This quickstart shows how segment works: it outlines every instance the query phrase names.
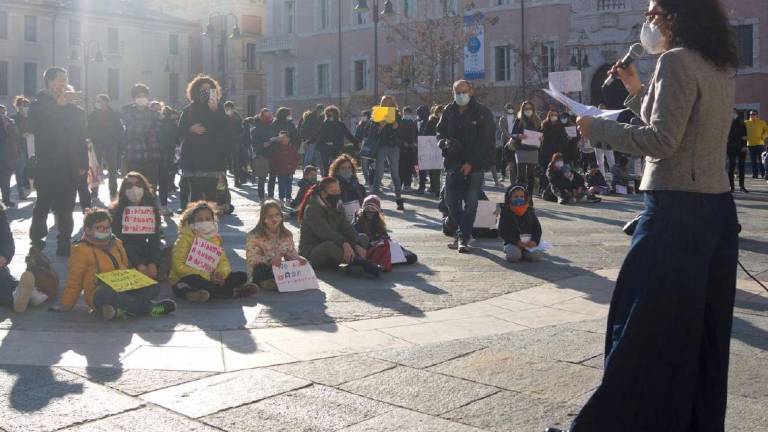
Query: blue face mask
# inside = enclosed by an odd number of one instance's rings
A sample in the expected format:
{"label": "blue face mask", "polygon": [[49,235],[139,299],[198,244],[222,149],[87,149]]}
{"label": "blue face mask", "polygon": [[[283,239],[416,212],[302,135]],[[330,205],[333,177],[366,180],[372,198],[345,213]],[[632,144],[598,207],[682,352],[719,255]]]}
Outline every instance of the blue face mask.
{"label": "blue face mask", "polygon": [[347,170],[342,170],[338,172],[338,176],[348,181],[349,180],[352,178],[352,172]]}
{"label": "blue face mask", "polygon": [[517,207],[524,205],[526,202],[525,198],[515,198],[511,200],[510,203],[512,206]]}

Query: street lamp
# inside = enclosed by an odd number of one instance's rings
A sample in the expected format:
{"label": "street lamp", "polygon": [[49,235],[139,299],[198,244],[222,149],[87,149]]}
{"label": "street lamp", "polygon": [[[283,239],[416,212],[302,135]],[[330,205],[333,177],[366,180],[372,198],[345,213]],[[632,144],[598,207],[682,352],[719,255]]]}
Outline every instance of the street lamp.
{"label": "street lamp", "polygon": [[[374,103],[378,103],[379,95],[379,87],[378,72],[379,68],[378,37],[378,31],[379,15],[385,17],[390,17],[396,15],[393,4],[391,0],[384,0],[384,8],[379,13],[379,0],[372,0],[373,10],[372,15],[374,26],[374,96],[373,94]],[[358,0],[354,9],[355,12],[363,14],[370,11],[366,0]]]}
{"label": "street lamp", "polygon": [[[79,48],[82,48],[83,52],[84,76],[84,89],[85,111],[88,112],[90,99],[89,98],[89,64],[93,62],[101,63],[105,60],[101,50],[99,41],[91,40],[87,42],[79,41]],[[79,60],[79,53],[78,48],[74,49],[70,55],[70,60],[75,61]],[[96,50],[92,57],[91,53],[94,45]]]}
{"label": "street lamp", "polygon": [[[221,41],[220,48],[222,57],[221,60],[221,72],[220,81],[223,87],[222,99],[226,99],[228,91],[226,86],[227,78],[227,73],[226,69],[227,65],[226,51],[227,45],[227,39],[239,40],[242,36],[242,33],[238,23],[238,19],[236,15],[232,13],[223,14],[218,12],[214,12],[209,15],[209,20],[206,26],[206,30],[202,35],[210,38],[211,42],[211,58],[212,70],[215,70],[214,39],[216,36],[216,27],[214,24],[214,18],[222,18],[221,33]],[[234,21],[234,26],[231,34],[227,35],[227,23],[230,16]]]}

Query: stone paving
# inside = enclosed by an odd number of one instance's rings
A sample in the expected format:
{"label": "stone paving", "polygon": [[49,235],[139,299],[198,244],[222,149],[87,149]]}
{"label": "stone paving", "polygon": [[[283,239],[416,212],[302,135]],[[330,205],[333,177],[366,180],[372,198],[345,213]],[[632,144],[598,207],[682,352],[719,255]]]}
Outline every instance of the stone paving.
{"label": "stone paving", "polygon": [[[419,255],[419,265],[397,268],[377,281],[352,279],[333,271],[320,273],[321,291],[290,294],[265,293],[245,301],[220,301],[198,306],[179,301],[179,310],[171,317],[105,323],[87,313],[84,305],[67,314],[52,314],[40,308],[21,315],[0,311],[0,389],[0,430],[9,431],[254,431],[538,431],[549,425],[566,425],[600,382],[605,319],[613,285],[630,240],[619,229],[643,207],[639,196],[610,197],[598,205],[562,206],[536,201],[546,239],[555,245],[549,258],[541,263],[506,264],[498,241],[476,240],[473,255],[461,256],[445,247],[449,240],[441,234],[435,199],[408,195],[406,212],[396,212],[390,198],[383,202],[392,236]],[[734,327],[727,431],[768,431],[768,294],[740,271]],[[768,209],[768,189],[764,182],[749,181],[750,195],[737,195],[742,231],[741,262],[761,280],[768,281],[768,248],[764,210]],[[253,187],[234,190],[236,214],[220,223],[234,268],[244,266],[244,233],[256,223],[258,208]],[[10,268],[15,275],[22,271],[31,211],[31,200],[9,212],[18,252]],[[167,219],[166,238],[175,239],[178,218]],[[500,200],[502,189],[485,187],[492,200]],[[65,273],[65,261],[53,260],[62,277]]]}

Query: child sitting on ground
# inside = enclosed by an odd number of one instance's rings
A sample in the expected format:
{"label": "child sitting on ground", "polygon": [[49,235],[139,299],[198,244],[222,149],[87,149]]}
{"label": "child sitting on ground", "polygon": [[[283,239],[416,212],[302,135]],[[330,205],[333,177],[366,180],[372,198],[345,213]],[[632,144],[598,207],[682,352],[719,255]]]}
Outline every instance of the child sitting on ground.
{"label": "child sitting on ground", "polygon": [[587,189],[589,194],[596,195],[604,195],[610,193],[610,188],[607,183],[603,174],[596,165],[591,165],[585,177]]}
{"label": "child sitting on ground", "polygon": [[[130,267],[135,268],[149,277],[155,279],[158,275],[158,266],[160,262],[162,253],[161,249],[160,232],[161,228],[159,207],[151,186],[143,174],[136,172],[130,172],[125,177],[121,184],[118,197],[110,207],[113,234],[120,239],[127,254]],[[140,219],[148,220],[149,216],[145,210],[150,210],[154,225],[150,228],[136,221]],[[131,213],[138,216],[131,219]],[[124,226],[124,222],[129,222],[129,226]]]}
{"label": "child sitting on ground", "polygon": [[36,289],[34,275],[29,270],[21,274],[19,281],[16,281],[10,272],[8,266],[15,253],[15,244],[5,210],[4,206],[0,203],[0,306],[12,307],[15,312],[21,312],[25,311],[30,303],[34,306],[36,306],[46,301],[48,297]]}
{"label": "child sitting on ground", "polygon": [[281,266],[283,259],[290,261],[299,261],[301,265],[307,264],[307,260],[300,256],[296,249],[292,234],[284,225],[284,219],[280,204],[274,200],[267,200],[262,205],[259,220],[255,228],[248,233],[246,243],[246,258],[249,281],[266,290],[276,290],[277,288],[272,268]]}
{"label": "child sitting on ground", "polygon": [[[353,225],[358,233],[367,235],[370,241],[372,247],[376,247],[375,243],[382,240],[391,240],[387,231],[380,200],[378,196],[374,195],[369,195],[364,199],[362,208],[356,214],[354,218]],[[406,262],[401,264],[413,264],[417,262],[417,255],[401,246]]]}
{"label": "child sitting on ground", "polygon": [[298,208],[308,190],[317,183],[318,173],[318,168],[311,165],[306,165],[303,170],[303,177],[296,183],[299,189],[295,197],[291,202],[290,207],[294,209]]}
{"label": "child sitting on ground", "polygon": [[74,307],[80,295],[84,293],[85,301],[91,309],[101,314],[104,319],[109,320],[131,316],[160,316],[173,312],[177,305],[171,300],[162,300],[156,303],[151,301],[159,294],[159,285],[155,283],[147,287],[125,291],[118,290],[97,279],[97,275],[117,270],[130,269],[128,256],[121,240],[113,235],[111,226],[112,220],[108,210],[91,208],[86,211],[82,239],[72,247],[71,254],[68,261],[68,272],[66,285],[61,298],[61,304],[50,308],[54,311],[68,311]]}
{"label": "child sitting on ground", "polygon": [[[222,298],[237,298],[255,294],[257,287],[247,283],[247,276],[245,272],[232,272],[218,229],[215,206],[204,201],[200,201],[190,204],[182,215],[178,237],[173,247],[170,280],[174,294],[191,302],[206,303],[211,297]],[[190,253],[193,247],[204,247],[205,254]]]}
{"label": "child sitting on ground", "polygon": [[535,248],[541,243],[542,229],[533,207],[529,207],[529,200],[525,188],[520,185],[511,185],[505,193],[505,202],[501,212],[498,224],[499,233],[504,242],[505,257],[508,262],[518,262],[522,260],[535,261],[541,260],[542,256],[540,252],[530,252],[529,249]]}
{"label": "child sitting on ground", "polygon": [[601,200],[587,193],[584,182],[584,178],[578,173],[574,171],[570,165],[564,163],[563,156],[561,153],[555,153],[552,157],[551,161],[547,169],[546,174],[550,184],[544,195],[544,199],[550,201],[556,201],[561,204],[571,204],[580,202],[586,197],[587,202],[597,202]]}

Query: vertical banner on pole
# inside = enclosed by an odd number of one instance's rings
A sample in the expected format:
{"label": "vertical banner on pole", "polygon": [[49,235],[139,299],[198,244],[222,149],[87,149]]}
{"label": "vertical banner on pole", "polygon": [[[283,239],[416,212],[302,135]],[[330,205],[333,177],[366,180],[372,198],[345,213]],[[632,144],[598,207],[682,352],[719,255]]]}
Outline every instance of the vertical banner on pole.
{"label": "vertical banner on pole", "polygon": [[464,16],[464,26],[467,39],[464,49],[464,78],[470,80],[480,80],[485,79],[485,72],[484,53],[485,49],[484,38],[484,26],[480,23],[483,17],[482,13]]}

